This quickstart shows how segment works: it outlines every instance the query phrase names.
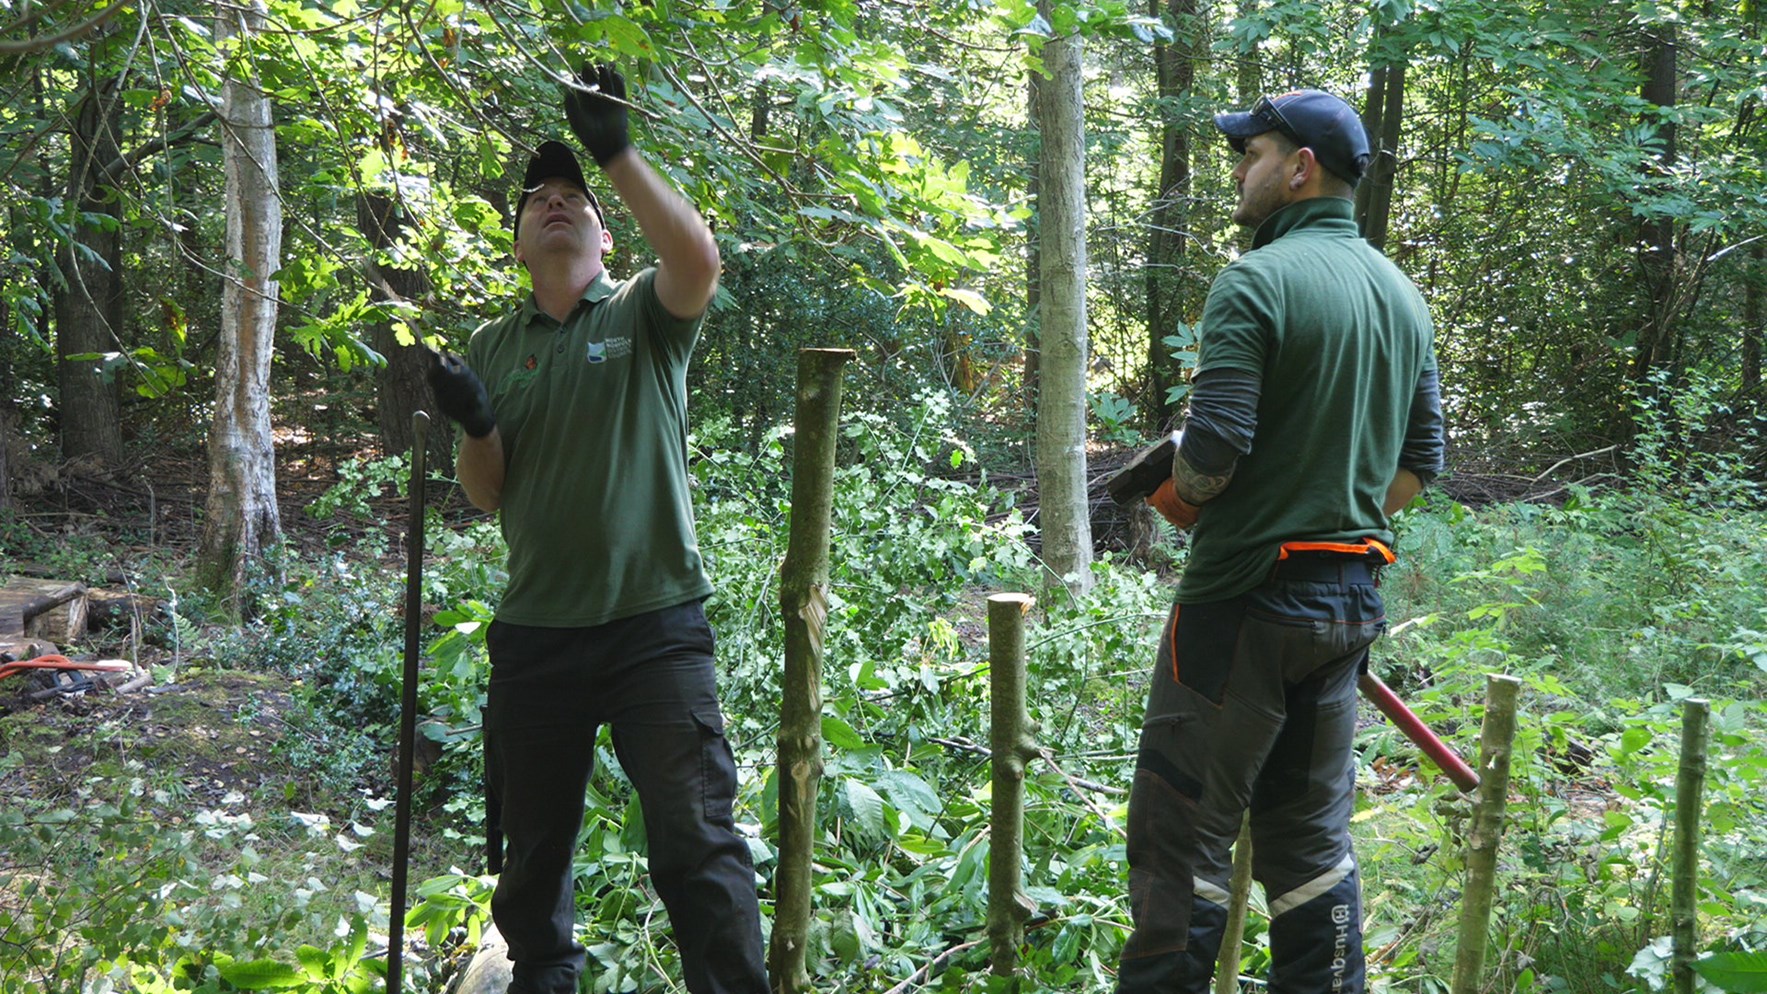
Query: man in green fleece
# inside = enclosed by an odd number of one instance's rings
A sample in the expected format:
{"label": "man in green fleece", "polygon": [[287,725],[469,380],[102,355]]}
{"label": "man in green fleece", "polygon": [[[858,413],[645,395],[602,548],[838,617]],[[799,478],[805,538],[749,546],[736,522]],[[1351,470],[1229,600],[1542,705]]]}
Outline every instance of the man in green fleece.
{"label": "man in green fleece", "polygon": [[514,213],[514,257],[530,274],[533,291],[514,312],[475,331],[466,361],[439,355],[430,377],[441,410],[464,427],[457,473],[474,505],[499,513],[509,549],[509,583],[487,635],[491,672],[484,726],[492,869],[502,866],[491,909],[513,960],[512,993],[576,994],[586,950],[574,937],[573,857],[600,724],[610,725],[614,750],[642,803],[652,884],[669,910],[687,989],[695,994],[768,994],[750,849],[732,821],[736,773],[716,693],[713,637],[701,605],[711,589],[697,545],[687,482],[687,366],[720,273],[720,253],[701,214],[647,164],[629,142],[624,79],[609,66],[587,67],[565,97],[571,128],[637,222],[658,261],[624,282],[611,279],[602,262],[613,241],[575,156],[562,143],[546,141],[529,161]]}
{"label": "man in green fleece", "polygon": [[1239,192],[1233,220],[1254,230],[1252,249],[1217,276],[1204,307],[1192,398],[1171,482],[1153,502],[1174,524],[1191,529],[1190,556],[1157,655],[1130,802],[1128,852],[1134,929],[1122,953],[1120,994],[1202,994],[1209,989],[1225,926],[1232,843],[1249,808],[1255,876],[1265,888],[1271,913],[1271,994],[1354,994],[1365,989],[1358,878],[1348,830],[1354,787],[1353,737],[1358,677],[1385,622],[1377,569],[1391,561],[1389,518],[1442,469],[1442,424],[1430,314],[1412,282],[1357,233],[1351,197],[1370,157],[1367,136],[1354,110],[1330,93],[1304,89],[1261,100],[1249,112],[1218,114],[1215,123],[1242,158],[1232,173]]}

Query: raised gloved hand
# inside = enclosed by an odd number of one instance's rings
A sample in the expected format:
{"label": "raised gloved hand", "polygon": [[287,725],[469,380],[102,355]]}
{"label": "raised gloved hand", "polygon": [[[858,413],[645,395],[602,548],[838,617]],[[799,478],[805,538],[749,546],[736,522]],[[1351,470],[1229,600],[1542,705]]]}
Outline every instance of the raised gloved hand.
{"label": "raised gloved hand", "polygon": [[630,146],[626,90],[623,77],[608,64],[585,64],[580,71],[576,85],[567,89],[565,97],[565,110],[571,129],[598,165],[604,167],[620,153]]}
{"label": "raised gloved hand", "polygon": [[428,378],[437,406],[444,415],[460,423],[467,434],[474,438],[484,438],[496,427],[496,421],[485,386],[476,373],[456,355],[432,351]]}

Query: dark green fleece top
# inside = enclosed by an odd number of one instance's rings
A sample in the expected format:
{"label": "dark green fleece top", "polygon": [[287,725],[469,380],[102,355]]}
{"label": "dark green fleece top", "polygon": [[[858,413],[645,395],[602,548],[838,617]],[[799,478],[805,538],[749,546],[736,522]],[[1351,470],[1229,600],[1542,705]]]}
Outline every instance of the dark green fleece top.
{"label": "dark green fleece top", "polygon": [[1398,468],[1413,397],[1423,370],[1434,368],[1433,323],[1423,299],[1409,279],[1358,233],[1350,200],[1315,197],[1283,208],[1258,227],[1250,250],[1220,273],[1210,289],[1200,324],[1197,374],[1228,369],[1259,378],[1260,390],[1251,450],[1239,459],[1229,487],[1201,508],[1177,600],[1191,603],[1231,598],[1263,582],[1285,541],[1392,541],[1383,507],[1386,489]]}

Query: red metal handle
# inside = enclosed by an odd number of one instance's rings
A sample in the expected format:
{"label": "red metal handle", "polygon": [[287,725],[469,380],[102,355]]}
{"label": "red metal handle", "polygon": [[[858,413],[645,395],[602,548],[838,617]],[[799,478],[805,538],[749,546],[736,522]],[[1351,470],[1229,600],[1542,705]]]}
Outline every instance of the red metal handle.
{"label": "red metal handle", "polygon": [[1479,786],[1480,778],[1455,751],[1443,742],[1407,707],[1387,685],[1371,673],[1364,672],[1359,679],[1359,688],[1405,735],[1425,753],[1462,792],[1471,792]]}

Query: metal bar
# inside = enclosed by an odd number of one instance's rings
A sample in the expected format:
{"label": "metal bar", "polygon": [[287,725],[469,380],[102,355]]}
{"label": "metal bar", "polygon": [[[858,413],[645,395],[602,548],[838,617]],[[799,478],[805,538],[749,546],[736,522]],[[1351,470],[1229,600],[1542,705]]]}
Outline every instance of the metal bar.
{"label": "metal bar", "polygon": [[401,697],[396,816],[386,988],[387,994],[399,994],[402,984],[402,950],[407,888],[418,687],[422,602],[422,561],[424,553],[424,528],[426,460],[426,440],[429,416],[420,410],[413,415],[413,426],[407,548],[408,556],[405,613],[405,639]]}
{"label": "metal bar", "polygon": [[1479,787],[1480,778],[1455,751],[1434,734],[1380,679],[1366,671],[1359,679],[1359,689],[1463,792],[1472,792]]}

